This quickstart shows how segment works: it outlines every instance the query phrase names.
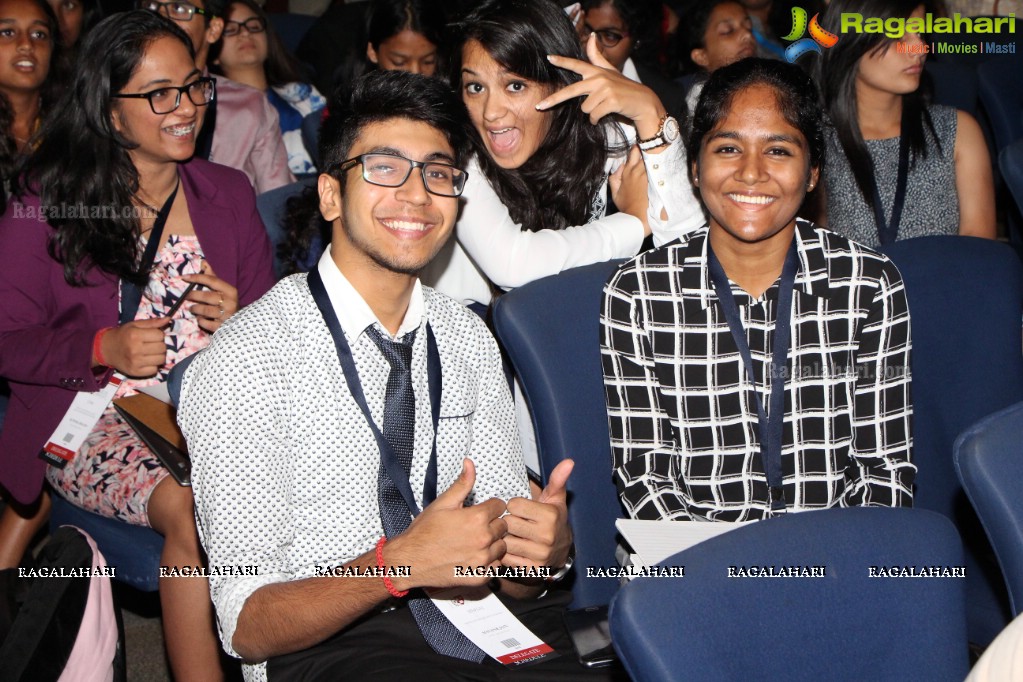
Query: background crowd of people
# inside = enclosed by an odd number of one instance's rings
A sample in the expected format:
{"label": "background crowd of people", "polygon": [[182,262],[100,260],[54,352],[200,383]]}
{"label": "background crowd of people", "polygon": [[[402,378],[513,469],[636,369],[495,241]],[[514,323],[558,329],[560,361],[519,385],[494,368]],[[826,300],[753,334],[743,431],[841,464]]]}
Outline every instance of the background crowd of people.
{"label": "background crowd of people", "polygon": [[[969,113],[934,102],[920,35],[844,34],[835,46],[772,75],[769,60],[782,60],[794,6],[818,5],[820,26],[836,32],[843,11],[896,19],[964,9],[918,0],[833,0],[829,2],[589,0],[565,9],[551,0],[496,0],[482,4],[436,0],[377,0],[329,7],[292,53],[275,30],[274,15],[254,0],[140,0],[134,10],[91,0],[0,0],[0,365],[6,416],[0,436],[0,568],[17,566],[46,522],[52,494],[105,516],[153,528],[165,536],[163,565],[201,565],[190,489],[178,485],[110,405],[74,457],[58,468],[36,456],[78,393],[99,390],[115,371],[126,377],[117,396],[164,381],[175,364],[203,349],[223,322],[272,288],[274,255],[292,272],[312,269],[331,239],[319,192],[300,183],[316,177],[323,153],[310,129],[331,140],[331,112],[342,109],[360,78],[373,71],[405,71],[436,79],[458,94],[471,125],[460,210],[452,238],[421,272],[422,282],[485,316],[498,294],[573,267],[644,254],[612,281],[605,318],[605,374],[609,387],[612,434],[637,433],[629,409],[657,420],[655,446],[615,438],[614,472],[627,511],[644,518],[754,518],[771,504],[770,494],[751,485],[736,495],[707,481],[703,491],[657,488],[672,468],[655,451],[676,436],[712,443],[716,459],[731,447],[745,452],[750,433],[723,448],[708,425],[684,420],[705,408],[691,391],[715,393],[713,385],[688,386],[678,405],[654,409],[635,385],[672,375],[641,327],[642,317],[661,315],[645,296],[673,296],[675,286],[643,271],[702,262],[711,243],[726,274],[756,300],[772,286],[787,252],[729,251],[727,234],[746,245],[782,234],[801,249],[801,263],[845,253],[859,279],[841,297],[849,317],[878,315],[886,338],[843,342],[889,344],[874,351],[893,365],[909,362],[908,316],[898,273],[869,249],[926,234],[1004,238],[1007,203],[997,201],[993,156],[981,124]],[[903,390],[902,407],[888,406],[883,458],[859,452],[860,479],[800,486],[798,508],[852,504],[908,504],[912,497],[908,385],[865,386],[861,379],[834,395]],[[207,582],[163,579],[160,585],[167,649],[175,677],[193,680],[221,667]],[[829,425],[803,428],[830,433],[822,460],[806,455],[804,470],[838,472],[866,417],[837,397],[827,405]],[[268,232],[257,210],[256,195],[294,186],[288,217]],[[774,222],[744,236],[728,202],[762,203]],[[679,337],[712,333],[677,320],[657,319]],[[742,187],[718,180],[726,173],[764,177]],[[875,294],[887,301],[884,312],[850,303]],[[744,266],[766,257],[771,278]],[[101,217],[67,208],[109,206]],[[749,142],[766,130],[781,145]],[[833,352],[807,340],[802,354]],[[727,145],[713,134],[723,126],[730,131]],[[525,437],[526,465],[538,468]],[[189,304],[167,315],[182,295]],[[719,501],[707,509],[691,499]]]}

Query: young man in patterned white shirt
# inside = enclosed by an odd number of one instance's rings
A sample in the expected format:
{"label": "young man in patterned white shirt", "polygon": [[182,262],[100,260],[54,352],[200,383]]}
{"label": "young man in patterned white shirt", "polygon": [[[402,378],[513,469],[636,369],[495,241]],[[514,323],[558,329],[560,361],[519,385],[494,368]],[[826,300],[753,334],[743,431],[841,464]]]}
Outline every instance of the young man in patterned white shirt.
{"label": "young man in patterned white shirt", "polygon": [[[563,595],[536,599],[548,584],[538,573],[556,573],[568,563],[571,543],[564,488],[572,463],[554,471],[546,489],[530,492],[515,430],[513,408],[496,344],[478,317],[459,304],[419,284],[417,274],[451,234],[457,215],[469,129],[462,105],[439,81],[400,72],[373,72],[354,87],[349,111],[335,111],[322,130],[325,172],[318,181],[320,211],[333,225],[332,245],[311,274],[291,276],[231,320],[184,376],[179,417],[192,457],[197,522],[211,567],[255,566],[258,574],[211,575],[210,584],[225,650],[245,660],[246,679],[365,679],[502,679],[511,672],[473,647],[444,650],[458,635],[444,634],[421,608],[422,589],[489,583],[504,603],[543,640],[567,654],[514,673],[515,679],[567,679],[589,673],[575,662],[560,619]],[[461,567],[527,567],[534,577],[459,576]],[[410,371],[392,370],[389,352],[403,343]],[[352,577],[386,567],[408,567],[407,575]]]}

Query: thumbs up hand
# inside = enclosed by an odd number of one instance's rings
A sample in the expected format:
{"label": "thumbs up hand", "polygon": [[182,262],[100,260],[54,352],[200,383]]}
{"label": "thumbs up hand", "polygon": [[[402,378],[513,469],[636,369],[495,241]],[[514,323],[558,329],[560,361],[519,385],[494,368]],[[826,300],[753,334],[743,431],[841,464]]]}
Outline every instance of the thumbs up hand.
{"label": "thumbs up hand", "polygon": [[509,532],[506,538],[507,552],[500,562],[507,566],[548,566],[556,570],[566,564],[572,543],[572,533],[568,524],[566,484],[574,467],[574,460],[567,459],[558,464],[549,477],[548,483],[536,499],[514,498],[507,503],[508,514],[504,518]]}
{"label": "thumbs up hand", "polygon": [[504,537],[509,529],[503,517],[507,505],[501,500],[493,499],[468,507],[463,506],[475,483],[475,469],[472,460],[465,458],[461,475],[421,513],[404,533],[387,543],[385,549],[387,562],[394,566],[410,566],[410,577],[392,580],[396,589],[403,590],[413,587],[445,587],[459,585],[484,584],[489,581],[485,575],[471,578],[456,575],[455,566],[487,566],[497,563],[506,552]]}

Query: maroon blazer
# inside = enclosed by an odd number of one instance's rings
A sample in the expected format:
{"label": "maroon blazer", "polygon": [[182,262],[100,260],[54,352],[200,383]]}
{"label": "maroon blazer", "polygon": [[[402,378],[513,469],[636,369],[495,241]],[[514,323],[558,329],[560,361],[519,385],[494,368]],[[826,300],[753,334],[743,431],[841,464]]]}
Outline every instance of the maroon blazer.
{"label": "maroon blazer", "polygon": [[[26,504],[38,498],[47,464],[37,456],[79,391],[97,391],[108,377],[92,373],[92,341],[97,330],[118,324],[118,280],[100,271],[89,271],[86,286],[72,287],[64,281],[63,266],[49,256],[47,246],[53,230],[39,215],[39,197],[25,196],[22,202],[12,200],[0,221],[0,375],[9,380],[12,392],[0,438],[0,483],[17,499]],[[203,252],[217,275],[237,288],[241,307],[262,296],[274,283],[270,243],[256,207],[254,192],[246,176],[239,171],[198,159],[180,165],[181,189],[187,198],[189,214]]]}

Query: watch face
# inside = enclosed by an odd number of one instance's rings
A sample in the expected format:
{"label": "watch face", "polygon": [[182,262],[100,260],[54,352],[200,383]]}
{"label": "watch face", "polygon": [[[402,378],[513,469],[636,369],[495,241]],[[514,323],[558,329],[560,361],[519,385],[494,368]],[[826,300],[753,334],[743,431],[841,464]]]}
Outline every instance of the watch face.
{"label": "watch face", "polygon": [[669,143],[674,141],[679,137],[680,131],[678,121],[673,117],[668,116],[664,122],[662,128],[662,136]]}

